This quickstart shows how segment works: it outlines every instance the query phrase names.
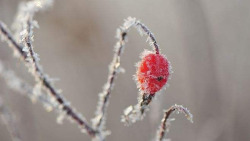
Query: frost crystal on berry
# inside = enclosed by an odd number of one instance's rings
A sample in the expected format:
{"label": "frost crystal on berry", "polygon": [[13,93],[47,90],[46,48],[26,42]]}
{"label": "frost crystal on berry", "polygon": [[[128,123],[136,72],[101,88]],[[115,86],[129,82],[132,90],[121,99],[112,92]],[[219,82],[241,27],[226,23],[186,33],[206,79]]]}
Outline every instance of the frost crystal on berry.
{"label": "frost crystal on berry", "polygon": [[136,75],[138,83],[138,87],[145,93],[150,94],[154,94],[157,92],[166,84],[170,73],[169,70],[170,65],[166,57],[160,54],[156,54],[152,52],[148,51],[144,51],[141,58],[142,58],[141,62],[139,62],[138,67],[137,73]]}

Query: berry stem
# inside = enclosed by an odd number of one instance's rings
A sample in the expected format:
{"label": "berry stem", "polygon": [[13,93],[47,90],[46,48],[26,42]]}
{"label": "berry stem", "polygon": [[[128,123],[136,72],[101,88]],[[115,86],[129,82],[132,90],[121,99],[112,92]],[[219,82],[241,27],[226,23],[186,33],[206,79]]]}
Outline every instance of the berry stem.
{"label": "berry stem", "polygon": [[140,103],[140,107],[141,115],[143,115],[147,106],[149,105],[152,100],[154,96],[154,94],[145,94],[145,92],[142,96],[142,99]]}
{"label": "berry stem", "polygon": [[148,107],[155,95],[156,94],[148,94],[141,91],[140,91],[138,99],[138,103],[136,105],[127,107],[124,111],[124,113],[123,113],[121,121],[126,125],[132,125],[130,124],[134,123],[139,120],[142,120]]}
{"label": "berry stem", "polygon": [[112,88],[113,90],[114,81],[116,77],[116,76],[120,71],[120,59],[124,48],[127,35],[128,31],[132,27],[136,28],[141,35],[147,35],[149,40],[150,40],[149,45],[153,47],[155,51],[156,54],[159,54],[159,47],[152,32],[142,23],[134,18],[128,17],[120,28],[117,29],[117,36],[118,40],[115,46],[115,51],[113,59],[110,65],[109,72],[109,74],[107,82],[104,87],[102,93],[99,94],[99,100],[96,112],[96,115],[94,119],[93,117],[93,125],[97,131],[101,132],[104,130],[106,114]]}
{"label": "berry stem", "polygon": [[159,45],[157,43],[155,38],[153,34],[147,27],[147,25],[146,27],[143,23],[137,22],[136,21],[136,26],[138,26],[148,35],[151,40],[151,43],[149,43],[153,45],[155,49],[155,53],[158,54],[160,53],[159,49]]}

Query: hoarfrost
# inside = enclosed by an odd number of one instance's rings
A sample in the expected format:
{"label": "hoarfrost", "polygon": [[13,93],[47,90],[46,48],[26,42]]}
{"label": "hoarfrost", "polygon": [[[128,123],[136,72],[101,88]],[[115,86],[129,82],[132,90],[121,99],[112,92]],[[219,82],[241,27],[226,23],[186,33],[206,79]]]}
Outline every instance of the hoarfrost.
{"label": "hoarfrost", "polygon": [[60,113],[57,118],[57,122],[58,124],[62,124],[64,119],[65,119],[65,115],[67,114],[63,113]]}

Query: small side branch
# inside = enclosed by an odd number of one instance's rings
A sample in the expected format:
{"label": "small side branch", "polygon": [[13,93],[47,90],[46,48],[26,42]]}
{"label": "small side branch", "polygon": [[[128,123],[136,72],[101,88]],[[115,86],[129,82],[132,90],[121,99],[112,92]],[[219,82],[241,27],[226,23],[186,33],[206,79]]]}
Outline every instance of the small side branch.
{"label": "small side branch", "polygon": [[11,70],[6,68],[2,62],[0,60],[0,77],[3,78],[8,86],[8,87],[24,96],[25,96],[31,99],[33,103],[37,101],[43,104],[47,111],[52,111],[50,110],[54,109],[58,110],[59,109],[59,105],[54,102],[52,102],[50,97],[48,95],[44,94],[43,94],[35,88],[32,87],[32,86],[25,82],[21,79]]}
{"label": "small side branch", "polygon": [[137,29],[140,34],[148,36],[149,43],[153,48],[154,49],[156,54],[159,54],[159,47],[152,32],[143,24],[139,21],[134,18],[128,17],[120,28],[117,29],[117,33],[116,36],[118,39],[118,41],[115,46],[115,53],[112,61],[109,68],[109,74],[107,82],[104,86],[103,91],[103,92],[99,94],[99,100],[95,118],[92,120],[93,124],[93,125],[97,131],[103,132],[105,129],[105,120],[107,112],[107,108],[108,106],[111,93],[111,91],[113,88],[115,79],[117,74],[123,70],[120,66],[120,61],[121,55],[123,52],[125,44],[129,29],[133,27]]}
{"label": "small side branch", "polygon": [[2,119],[2,120],[6,126],[11,136],[13,141],[22,141],[22,139],[18,130],[15,116],[12,112],[4,103],[1,97],[0,98],[0,116]]}
{"label": "small side branch", "polygon": [[169,119],[170,115],[176,111],[176,113],[181,113],[185,114],[185,115],[190,122],[193,123],[193,117],[192,115],[187,108],[186,108],[181,105],[176,105],[176,104],[172,106],[169,109],[164,112],[164,116],[161,122],[161,124],[158,131],[157,132],[156,141],[163,141],[164,138],[166,134],[166,132],[168,132],[170,125],[170,123],[171,119]]}

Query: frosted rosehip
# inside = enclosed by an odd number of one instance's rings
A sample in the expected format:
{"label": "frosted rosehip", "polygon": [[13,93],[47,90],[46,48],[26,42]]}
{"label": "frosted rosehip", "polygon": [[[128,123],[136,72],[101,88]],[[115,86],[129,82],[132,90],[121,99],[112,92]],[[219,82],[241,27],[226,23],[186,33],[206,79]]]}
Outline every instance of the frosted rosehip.
{"label": "frosted rosehip", "polygon": [[167,59],[163,55],[159,54],[155,54],[151,52],[149,52],[143,54],[141,62],[139,62],[137,72],[138,87],[145,93],[150,94],[154,94],[158,91],[166,84],[170,73],[169,70],[170,65]]}

